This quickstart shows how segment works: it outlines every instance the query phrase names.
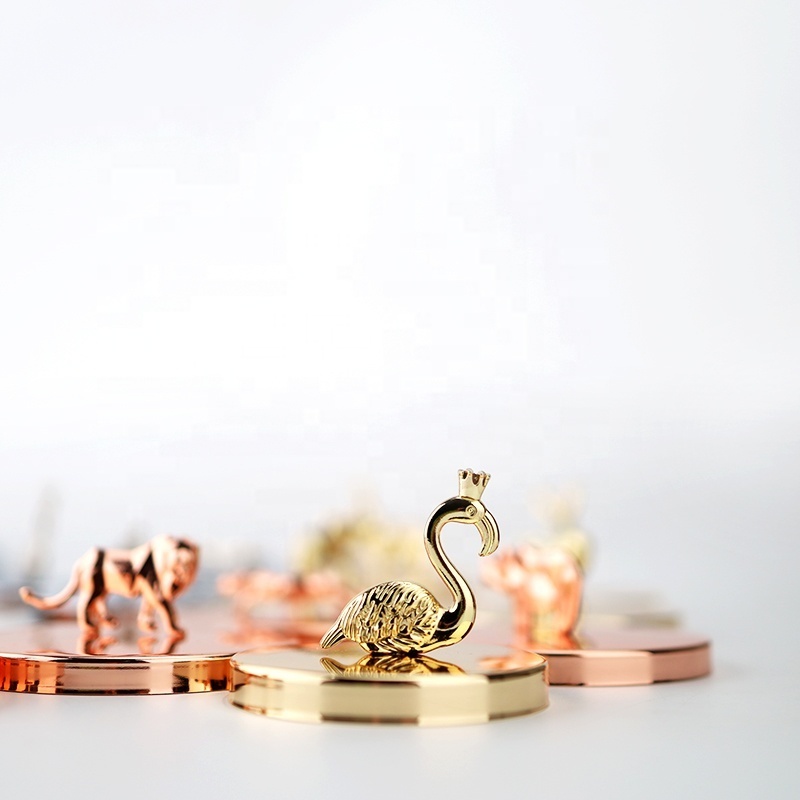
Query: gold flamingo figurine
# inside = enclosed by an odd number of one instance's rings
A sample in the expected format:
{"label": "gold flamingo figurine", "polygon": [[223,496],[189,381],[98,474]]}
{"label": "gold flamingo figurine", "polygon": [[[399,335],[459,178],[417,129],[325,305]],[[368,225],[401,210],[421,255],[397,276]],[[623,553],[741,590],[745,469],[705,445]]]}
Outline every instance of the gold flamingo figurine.
{"label": "gold flamingo figurine", "polygon": [[345,639],[350,639],[370,652],[419,654],[459,642],[469,633],[476,619],[475,598],[468,584],[442,550],[440,539],[442,529],[449,522],[472,524],[478,528],[482,541],[480,556],[490,555],[498,548],[499,532],[496,520],[479,500],[491,476],[462,469],[459,473],[459,495],[444,502],[432,514],[426,527],[425,546],[429,560],[453,595],[455,603],[449,608],[444,608],[428,590],[416,584],[403,581],[393,581],[380,584],[354,597],[343,609],[334,625],[321,639],[321,648],[328,648]]}

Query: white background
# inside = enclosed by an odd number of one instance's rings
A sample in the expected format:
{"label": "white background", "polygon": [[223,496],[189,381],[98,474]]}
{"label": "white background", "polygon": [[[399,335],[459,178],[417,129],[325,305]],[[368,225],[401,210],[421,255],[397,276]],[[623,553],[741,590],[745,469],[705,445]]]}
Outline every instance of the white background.
{"label": "white background", "polygon": [[[153,769],[148,786],[209,796],[232,787],[265,793],[296,771],[321,769],[309,786],[363,779],[343,766],[357,747],[396,784],[408,769],[412,787],[454,785],[495,794],[495,774],[519,790],[604,790],[610,796],[669,796],[705,785],[707,796],[789,795],[797,787],[798,701],[790,660],[800,655],[797,498],[800,379],[797,352],[800,287],[800,13],[791,2],[182,2],[6,2],[0,26],[0,558],[7,581],[20,572],[41,493],[50,485],[59,495],[51,576],[56,584],[72,558],[94,543],[115,544],[130,533],[183,532],[201,541],[255,542],[275,564],[284,559],[293,536],[350,507],[355,486],[372,485],[388,513],[417,524],[454,489],[454,470],[467,465],[494,473],[486,498],[509,543],[530,531],[529,494],[535,485],[578,482],[590,497],[585,521],[599,544],[593,582],[659,589],[717,644],[718,674],[708,682],[601,693],[557,691],[546,715],[470,731],[365,733],[240,720],[216,698],[94,699],[0,698],[0,729],[16,741],[5,789],[55,788],[58,771],[25,774],[30,741],[43,735],[66,764],[94,756],[67,742],[78,726],[109,770]],[[196,774],[174,764],[191,752],[204,761]],[[294,748],[295,757],[268,757],[271,747]],[[170,737],[148,739],[151,725]]]}

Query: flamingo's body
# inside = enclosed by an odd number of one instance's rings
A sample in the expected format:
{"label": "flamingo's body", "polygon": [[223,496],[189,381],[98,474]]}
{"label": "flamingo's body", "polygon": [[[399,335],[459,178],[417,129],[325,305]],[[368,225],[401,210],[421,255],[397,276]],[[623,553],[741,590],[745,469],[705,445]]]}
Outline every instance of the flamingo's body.
{"label": "flamingo's body", "polygon": [[427,589],[411,582],[393,581],[375,586],[351,599],[340,614],[334,626],[326,633],[321,642],[323,649],[328,647],[345,638],[357,641],[371,651],[380,652],[414,651],[422,653],[433,640],[439,623],[446,610]]}
{"label": "flamingo's body", "polygon": [[467,583],[443,552],[440,542],[441,529],[449,522],[474,524],[480,531],[483,543],[480,555],[490,555],[497,547],[500,538],[497,523],[479,499],[490,476],[463,470],[460,475],[461,494],[445,502],[434,511],[427,525],[425,543],[429,560],[455,597],[451,608],[444,608],[426,588],[408,582],[393,581],[377,585],[356,596],[345,607],[334,624],[321,640],[321,648],[327,648],[345,639],[353,640],[369,652],[388,653],[422,653],[460,641],[472,629],[476,614],[475,599]]}

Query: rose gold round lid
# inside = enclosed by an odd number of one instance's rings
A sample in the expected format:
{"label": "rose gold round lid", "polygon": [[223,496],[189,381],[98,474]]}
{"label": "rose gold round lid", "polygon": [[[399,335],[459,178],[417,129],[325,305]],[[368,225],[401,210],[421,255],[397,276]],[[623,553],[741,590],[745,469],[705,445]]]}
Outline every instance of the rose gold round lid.
{"label": "rose gold round lid", "polygon": [[[82,640],[73,616],[51,617],[7,627],[0,632],[0,689],[6,691],[46,694],[163,694],[217,691],[228,689],[231,655],[244,647],[257,645],[271,647],[297,644],[302,627],[274,624],[241,626],[224,609],[188,606],[181,611],[181,620],[188,634],[183,640],[175,642],[163,637],[144,636],[137,630],[134,617],[122,617],[120,627],[113,630],[112,634],[90,641]],[[308,634],[318,642],[320,632],[315,629]]]}
{"label": "rose gold round lid", "polygon": [[707,675],[711,670],[710,641],[703,637],[675,630],[655,629],[594,629],[584,630],[570,642],[526,645],[526,649],[539,653],[548,660],[550,685],[620,686],[638,685],[695,678]]}

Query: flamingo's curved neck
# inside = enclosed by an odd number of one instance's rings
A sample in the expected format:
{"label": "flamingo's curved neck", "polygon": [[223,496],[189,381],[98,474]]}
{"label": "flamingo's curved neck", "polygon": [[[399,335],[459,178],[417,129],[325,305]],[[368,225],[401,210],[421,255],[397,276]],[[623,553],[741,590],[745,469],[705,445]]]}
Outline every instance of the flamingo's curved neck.
{"label": "flamingo's curved neck", "polygon": [[434,513],[428,523],[425,542],[427,555],[433,566],[455,598],[453,605],[445,611],[437,627],[436,647],[445,644],[453,644],[463,639],[473,626],[476,618],[476,605],[474,596],[468,584],[446,555],[441,546],[441,531],[453,515],[450,511],[442,510]]}

